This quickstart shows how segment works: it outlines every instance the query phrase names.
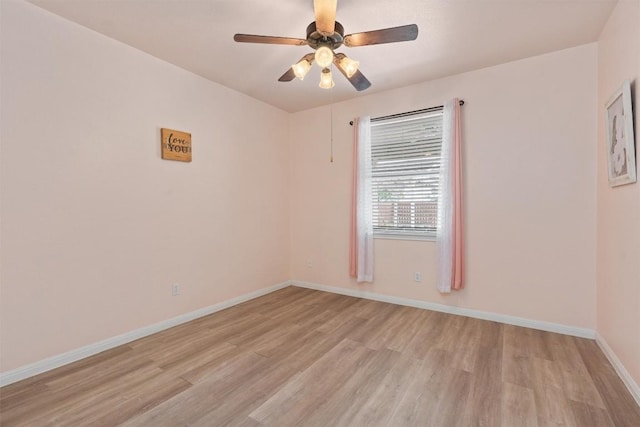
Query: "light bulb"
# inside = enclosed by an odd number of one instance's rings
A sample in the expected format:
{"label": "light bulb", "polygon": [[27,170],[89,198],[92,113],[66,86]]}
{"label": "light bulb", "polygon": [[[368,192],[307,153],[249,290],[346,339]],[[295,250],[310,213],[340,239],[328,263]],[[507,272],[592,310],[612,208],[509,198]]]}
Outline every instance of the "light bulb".
{"label": "light bulb", "polygon": [[345,56],[341,59],[340,64],[341,68],[343,69],[346,74],[348,78],[351,78],[355,73],[358,69],[359,65],[359,61],[353,60]]}
{"label": "light bulb", "polygon": [[298,79],[302,81],[311,68],[311,66],[310,62],[305,59],[302,59],[297,63],[292,66],[293,71],[295,75]]}
{"label": "light bulb", "polygon": [[333,59],[333,52],[329,47],[325,46],[321,46],[316,50],[315,55],[315,62],[323,69],[327,67],[332,63]]}
{"label": "light bulb", "polygon": [[319,85],[320,88],[326,89],[330,89],[334,87],[334,82],[332,78],[332,74],[330,70],[328,68],[324,68],[321,73],[321,77]]}

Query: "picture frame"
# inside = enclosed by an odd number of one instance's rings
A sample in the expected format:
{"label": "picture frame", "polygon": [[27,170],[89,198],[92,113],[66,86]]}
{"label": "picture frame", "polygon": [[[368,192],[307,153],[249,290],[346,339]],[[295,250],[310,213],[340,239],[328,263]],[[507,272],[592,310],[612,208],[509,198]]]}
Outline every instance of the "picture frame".
{"label": "picture frame", "polygon": [[633,116],[631,98],[631,86],[629,80],[625,80],[622,85],[611,97],[605,105],[606,141],[608,165],[608,173],[609,185],[613,187],[636,182],[635,142],[633,124]]}

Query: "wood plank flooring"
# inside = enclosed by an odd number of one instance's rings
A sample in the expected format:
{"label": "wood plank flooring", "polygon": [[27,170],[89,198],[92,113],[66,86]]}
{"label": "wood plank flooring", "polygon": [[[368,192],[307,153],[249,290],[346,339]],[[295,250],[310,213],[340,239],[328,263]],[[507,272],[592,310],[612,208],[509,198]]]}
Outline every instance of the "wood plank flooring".
{"label": "wood plank flooring", "polygon": [[0,389],[0,426],[415,426],[630,426],[640,426],[640,409],[594,341],[491,322],[294,287],[290,287]]}

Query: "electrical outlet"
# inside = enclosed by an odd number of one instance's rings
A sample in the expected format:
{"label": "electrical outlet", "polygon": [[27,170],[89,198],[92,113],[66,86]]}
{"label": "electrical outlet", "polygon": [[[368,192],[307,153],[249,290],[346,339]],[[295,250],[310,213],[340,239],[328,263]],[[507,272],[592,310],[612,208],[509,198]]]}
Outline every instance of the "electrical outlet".
{"label": "electrical outlet", "polygon": [[181,290],[180,288],[180,284],[176,283],[172,285],[172,296],[177,296],[179,295]]}
{"label": "electrical outlet", "polygon": [[313,263],[311,259],[308,259],[307,262],[307,266],[308,268],[312,268],[313,267]]}
{"label": "electrical outlet", "polygon": [[414,281],[417,282],[421,282],[422,280],[422,276],[421,272],[414,272]]}

